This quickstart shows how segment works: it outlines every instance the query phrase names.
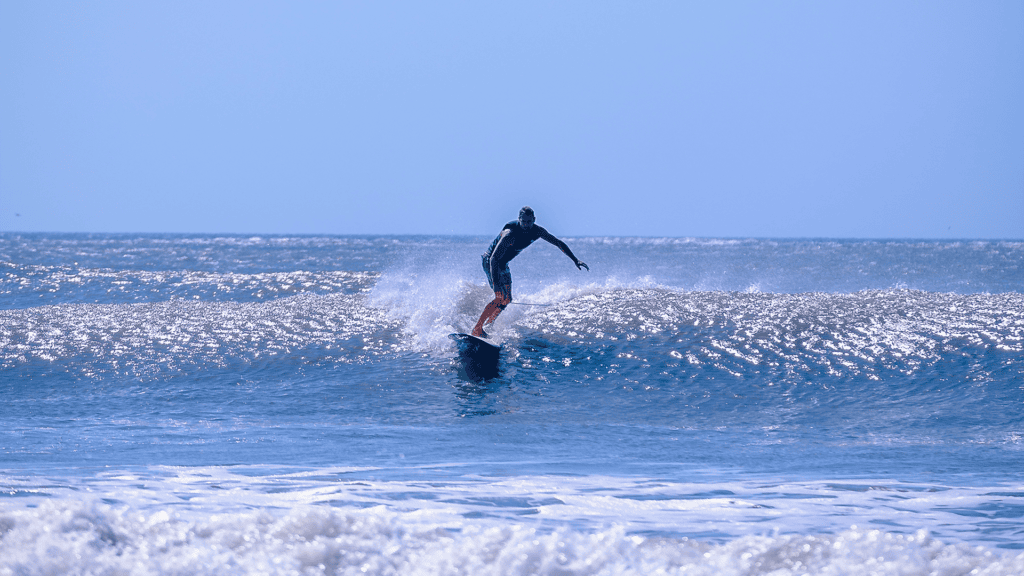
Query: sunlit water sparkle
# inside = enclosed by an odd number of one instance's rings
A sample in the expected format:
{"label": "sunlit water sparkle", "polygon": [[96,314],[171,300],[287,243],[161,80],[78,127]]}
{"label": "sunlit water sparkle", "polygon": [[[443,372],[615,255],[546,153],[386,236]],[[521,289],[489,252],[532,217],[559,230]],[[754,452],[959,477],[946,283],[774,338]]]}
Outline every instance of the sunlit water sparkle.
{"label": "sunlit water sparkle", "polygon": [[491,331],[504,344],[495,378],[477,379],[461,362],[447,333],[469,329],[489,297],[478,258],[490,238],[0,234],[0,423],[0,574],[102,573],[145,568],[149,573],[618,574],[987,573],[1024,574],[1024,242],[960,242],[607,238],[566,239],[593,271],[580,273],[553,246],[533,246],[512,263],[516,300]]}

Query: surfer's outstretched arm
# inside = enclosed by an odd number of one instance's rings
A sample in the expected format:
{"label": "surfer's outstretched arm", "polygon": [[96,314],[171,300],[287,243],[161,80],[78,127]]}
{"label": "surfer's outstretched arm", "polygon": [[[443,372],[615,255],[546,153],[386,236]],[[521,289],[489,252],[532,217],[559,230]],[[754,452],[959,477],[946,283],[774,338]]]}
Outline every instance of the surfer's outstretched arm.
{"label": "surfer's outstretched arm", "polygon": [[558,248],[572,260],[578,269],[586,268],[589,272],[589,266],[585,263],[581,261],[576,257],[568,246],[564,242],[548,232],[545,228],[540,228],[540,237]]}

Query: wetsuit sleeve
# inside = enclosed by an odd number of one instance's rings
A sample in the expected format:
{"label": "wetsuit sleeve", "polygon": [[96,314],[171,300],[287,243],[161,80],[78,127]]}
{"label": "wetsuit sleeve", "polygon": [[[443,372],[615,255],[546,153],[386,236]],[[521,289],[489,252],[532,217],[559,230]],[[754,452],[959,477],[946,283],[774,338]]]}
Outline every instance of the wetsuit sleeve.
{"label": "wetsuit sleeve", "polygon": [[492,242],[487,250],[484,255],[486,257],[489,259],[493,256],[496,248],[499,243],[506,235],[506,230],[510,229],[512,223],[510,222],[505,225],[500,233],[496,237]]}
{"label": "wetsuit sleeve", "polygon": [[490,255],[491,257],[492,264],[503,263],[508,262],[504,257],[506,252],[511,246],[513,242],[510,234],[507,229],[504,228],[496,240],[494,247]]}
{"label": "wetsuit sleeve", "polygon": [[579,267],[579,261],[568,246],[561,240],[551,234],[544,228],[537,226],[540,230],[540,237],[551,244],[555,246],[570,258]]}

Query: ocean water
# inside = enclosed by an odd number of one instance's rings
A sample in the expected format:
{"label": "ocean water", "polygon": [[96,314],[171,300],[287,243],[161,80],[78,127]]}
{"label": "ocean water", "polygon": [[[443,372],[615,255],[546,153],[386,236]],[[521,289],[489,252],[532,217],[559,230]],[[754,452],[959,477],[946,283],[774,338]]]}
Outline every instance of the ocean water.
{"label": "ocean water", "polygon": [[478,260],[490,237],[3,234],[0,244],[0,575],[61,574],[368,574],[577,575],[1024,574],[1024,241],[725,240],[673,238],[565,238],[591,271],[580,272],[555,248],[539,242],[512,262],[514,303],[490,331],[503,345],[497,364],[484,370],[459,355],[448,333],[468,330],[491,296]]}

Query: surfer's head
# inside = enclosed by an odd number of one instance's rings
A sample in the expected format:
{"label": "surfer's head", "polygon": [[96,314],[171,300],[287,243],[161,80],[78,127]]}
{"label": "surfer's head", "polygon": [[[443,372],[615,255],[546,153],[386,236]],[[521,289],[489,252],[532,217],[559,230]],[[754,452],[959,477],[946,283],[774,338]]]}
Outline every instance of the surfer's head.
{"label": "surfer's head", "polygon": [[524,206],[520,211],[518,220],[521,226],[528,229],[534,225],[536,219],[534,212],[532,208],[528,206]]}

